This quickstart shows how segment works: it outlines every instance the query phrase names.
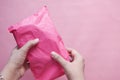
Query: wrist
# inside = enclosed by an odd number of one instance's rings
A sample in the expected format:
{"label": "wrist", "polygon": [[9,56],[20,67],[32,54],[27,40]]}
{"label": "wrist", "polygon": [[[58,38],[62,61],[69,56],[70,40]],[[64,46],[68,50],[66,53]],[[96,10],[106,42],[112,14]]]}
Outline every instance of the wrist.
{"label": "wrist", "polygon": [[[1,73],[1,75],[3,75],[5,80],[18,80],[20,78],[19,74],[17,70],[14,66],[14,65],[8,63],[4,68]],[[11,75],[11,73],[12,73],[12,74]]]}
{"label": "wrist", "polygon": [[82,77],[68,77],[68,80],[84,80],[84,79],[83,75]]}
{"label": "wrist", "polygon": [[68,80],[84,80],[84,76],[83,73],[79,73],[78,75],[77,73],[75,74],[67,75]]}

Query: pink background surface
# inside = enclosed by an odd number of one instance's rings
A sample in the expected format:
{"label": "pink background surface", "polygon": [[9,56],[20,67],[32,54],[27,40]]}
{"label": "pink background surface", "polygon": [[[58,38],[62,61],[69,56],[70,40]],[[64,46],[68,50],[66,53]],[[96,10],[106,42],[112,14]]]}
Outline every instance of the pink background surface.
{"label": "pink background surface", "polygon": [[[10,53],[12,50],[16,45],[16,44],[12,35],[12,34],[9,33],[7,29],[10,25],[14,24],[31,15],[40,9],[43,5],[47,5],[52,19],[54,22],[58,31],[62,37],[66,46],[71,47],[76,49],[82,54],[85,59],[85,76],[86,80],[120,80],[120,28],[120,1],[118,0],[0,0],[0,70],[3,70],[2,69],[9,59]],[[22,79],[23,80],[34,80],[34,79],[30,71],[28,71]],[[67,80],[65,76],[62,77],[55,80]]]}

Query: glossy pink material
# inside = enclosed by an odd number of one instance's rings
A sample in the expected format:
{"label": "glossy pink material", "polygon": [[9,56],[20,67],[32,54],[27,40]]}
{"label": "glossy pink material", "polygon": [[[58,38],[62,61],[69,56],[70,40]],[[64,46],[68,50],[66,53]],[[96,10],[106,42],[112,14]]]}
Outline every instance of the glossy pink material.
{"label": "glossy pink material", "polygon": [[34,39],[39,38],[40,41],[38,45],[32,48],[29,52],[27,58],[30,64],[30,67],[36,79],[37,80],[52,80],[57,78],[64,74],[64,72],[61,66],[56,62],[52,59],[50,54],[53,50],[54,51],[58,53],[62,56],[67,60],[68,60],[69,56],[65,48],[61,38],[58,34],[49,16],[48,11],[46,6],[44,6],[40,11],[27,18],[16,24],[10,27],[9,26],[9,30],[14,36],[19,48],[23,46],[27,41]]}
{"label": "glossy pink material", "polygon": [[[43,5],[47,5],[52,19],[65,44],[67,47],[71,47],[76,49],[82,54],[85,59],[85,76],[86,80],[120,80],[120,28],[120,0],[0,0],[0,71],[2,68],[6,63],[9,58],[11,50],[16,46],[13,36],[9,33],[7,29],[9,25],[14,24],[18,22],[31,15],[40,9]],[[30,71],[28,71],[22,79],[23,80],[34,80],[34,79]],[[56,79],[59,80],[68,80],[64,77],[60,77],[62,78]]]}

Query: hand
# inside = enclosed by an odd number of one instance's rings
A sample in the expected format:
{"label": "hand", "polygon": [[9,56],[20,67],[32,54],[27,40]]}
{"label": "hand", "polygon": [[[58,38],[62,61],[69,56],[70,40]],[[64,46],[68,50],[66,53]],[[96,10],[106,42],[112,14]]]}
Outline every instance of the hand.
{"label": "hand", "polygon": [[67,49],[69,53],[70,57],[71,55],[72,61],[70,61],[70,62],[65,60],[65,59],[55,52],[52,52],[51,54],[53,59],[59,63],[64,69],[65,72],[68,79],[69,80],[84,80],[83,70],[84,66],[84,62],[82,57],[76,50],[72,49]]}
{"label": "hand", "polygon": [[19,49],[17,47],[13,50],[12,54],[8,63],[3,70],[1,74],[4,76],[5,80],[18,80],[23,76],[25,72],[29,67],[29,66],[26,60],[27,53],[30,49],[31,48],[36,45],[39,41],[39,39],[34,39],[36,40],[31,40],[27,42],[24,46]]}

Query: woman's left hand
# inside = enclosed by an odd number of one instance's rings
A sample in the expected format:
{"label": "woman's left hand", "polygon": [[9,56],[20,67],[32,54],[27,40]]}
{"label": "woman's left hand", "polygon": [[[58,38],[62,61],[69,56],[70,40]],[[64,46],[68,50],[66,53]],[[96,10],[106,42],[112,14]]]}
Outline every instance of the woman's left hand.
{"label": "woman's left hand", "polygon": [[5,80],[18,80],[23,76],[25,72],[29,67],[28,62],[27,64],[26,58],[28,51],[39,42],[39,39],[34,39],[36,40],[31,40],[27,42],[24,46],[19,49],[16,47],[12,52],[12,54],[8,63],[4,68],[2,72],[0,73],[4,76]]}

